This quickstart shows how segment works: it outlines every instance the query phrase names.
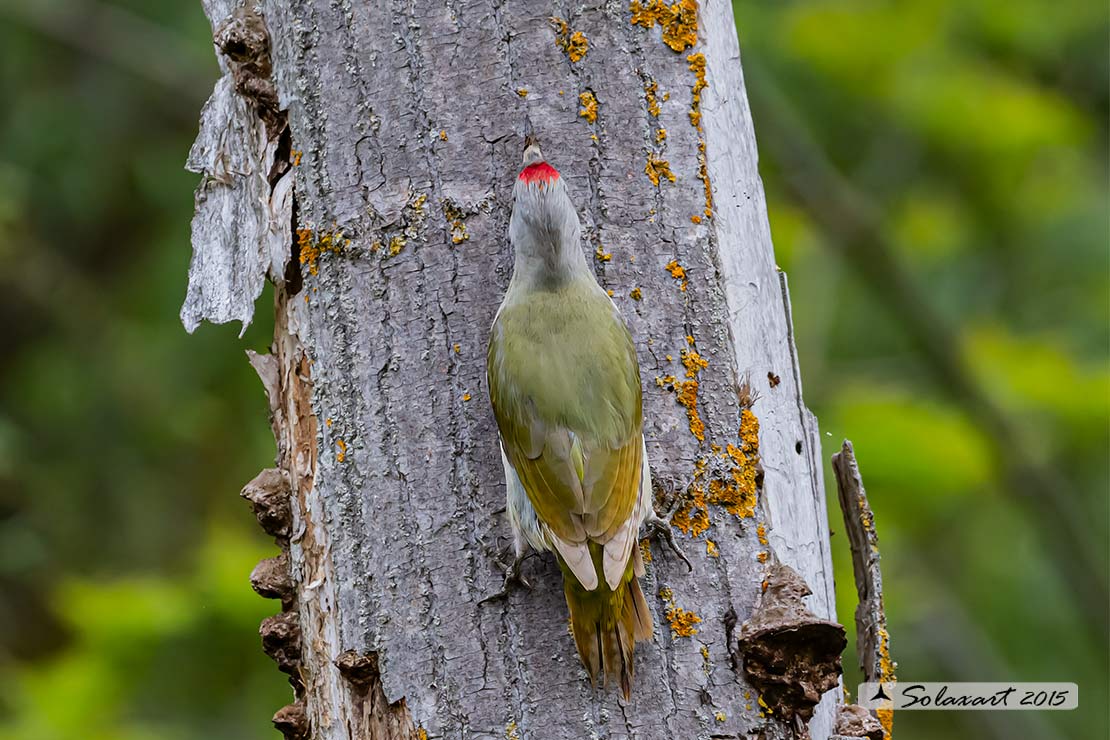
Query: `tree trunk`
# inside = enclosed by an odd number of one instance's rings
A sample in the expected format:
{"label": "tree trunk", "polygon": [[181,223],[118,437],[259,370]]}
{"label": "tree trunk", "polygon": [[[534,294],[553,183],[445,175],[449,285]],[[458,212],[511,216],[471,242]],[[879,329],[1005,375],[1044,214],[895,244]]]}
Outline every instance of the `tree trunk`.
{"label": "tree trunk", "polygon": [[[759,602],[769,567],[779,561],[795,568],[814,593],[805,602],[818,618],[836,619],[817,423],[803,404],[784,275],[775,266],[730,3],[572,5],[517,1],[266,0],[244,11],[235,0],[204,0],[225,75],[208,104],[189,166],[203,175],[194,223],[194,254],[183,322],[248,320],[267,276],[276,286],[276,331],[272,355],[252,357],[269,392],[278,453],[278,470],[265,472],[244,491],[285,552],[251,576],[257,591],[282,599],[286,615],[263,623],[266,648],[290,674],[299,700],[274,718],[286,735],[316,738],[792,738],[791,722],[765,708],[745,672],[737,635]],[[631,327],[643,373],[646,440],[663,508],[678,499],[671,518],[694,570],[654,543],[644,587],[655,614],[655,639],[637,646],[633,700],[622,706],[615,690],[592,689],[574,651],[557,567],[549,555],[529,559],[524,570],[535,587],[497,603],[477,603],[500,586],[499,551],[510,541],[496,429],[486,396],[484,362],[489,327],[511,273],[511,252],[506,236],[510,198],[528,124],[564,178],[583,218],[585,248]],[[837,690],[826,694],[809,725],[814,738],[828,737]]]}

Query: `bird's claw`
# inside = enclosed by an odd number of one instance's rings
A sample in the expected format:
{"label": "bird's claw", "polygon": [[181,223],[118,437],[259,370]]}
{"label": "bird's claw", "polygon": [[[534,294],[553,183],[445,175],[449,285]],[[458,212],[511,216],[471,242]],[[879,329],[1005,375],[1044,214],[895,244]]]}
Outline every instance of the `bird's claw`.
{"label": "bird's claw", "polygon": [[692,564],[678,545],[675,539],[672,528],[668,522],[652,512],[651,516],[644,522],[644,527],[648,538],[654,537],[665,542],[670,549],[687,565],[688,571],[692,571]]}
{"label": "bird's claw", "polygon": [[498,591],[481,599],[478,603],[482,604],[507,597],[514,590],[514,586],[524,587],[527,591],[532,589],[532,584],[521,574],[521,566],[528,554],[519,554],[514,556],[512,563],[506,569],[502,588]]}

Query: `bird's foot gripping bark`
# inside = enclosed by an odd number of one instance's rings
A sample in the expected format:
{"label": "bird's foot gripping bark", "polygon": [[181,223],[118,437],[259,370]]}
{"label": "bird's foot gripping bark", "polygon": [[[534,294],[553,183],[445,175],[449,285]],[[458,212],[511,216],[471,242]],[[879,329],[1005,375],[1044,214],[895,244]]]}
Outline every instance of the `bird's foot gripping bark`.
{"label": "bird's foot gripping bark", "polygon": [[658,539],[666,544],[671,551],[687,565],[688,571],[692,571],[692,565],[676,541],[670,523],[656,514],[654,510],[644,522],[643,526],[647,537]]}
{"label": "bird's foot gripping bark", "polygon": [[[651,474],[652,489],[654,501],[652,511],[643,523],[646,537],[660,540],[687,565],[688,571],[692,571],[692,565],[676,541],[669,520],[672,515],[682,504],[685,497],[680,492],[686,490],[687,486],[680,486],[673,483],[666,485],[662,483],[662,477],[652,469]],[[666,507],[662,517],[657,513],[656,502],[662,502]]]}
{"label": "bird's foot gripping bark", "polygon": [[[531,553],[516,553],[512,561],[505,570],[502,588],[498,591],[481,599],[478,603],[482,604],[507,597],[516,587],[522,587],[528,590],[532,590],[532,584],[521,574],[521,565]],[[502,564],[500,559],[497,564]]]}

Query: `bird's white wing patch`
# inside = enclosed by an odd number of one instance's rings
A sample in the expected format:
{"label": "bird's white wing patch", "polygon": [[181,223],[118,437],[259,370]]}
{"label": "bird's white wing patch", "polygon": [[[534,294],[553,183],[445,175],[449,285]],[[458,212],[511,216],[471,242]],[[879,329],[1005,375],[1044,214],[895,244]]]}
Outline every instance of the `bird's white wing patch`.
{"label": "bird's white wing patch", "polygon": [[632,516],[620,527],[609,541],[605,543],[604,548],[603,568],[606,581],[610,588],[616,591],[622,580],[631,550],[632,546],[636,543],[639,529],[639,520],[635,515],[635,510]]}
{"label": "bird's white wing patch", "polygon": [[596,589],[598,585],[598,577],[588,547],[586,543],[570,543],[563,540],[552,533],[550,537],[552,543],[559,554],[583,587],[589,591]]}

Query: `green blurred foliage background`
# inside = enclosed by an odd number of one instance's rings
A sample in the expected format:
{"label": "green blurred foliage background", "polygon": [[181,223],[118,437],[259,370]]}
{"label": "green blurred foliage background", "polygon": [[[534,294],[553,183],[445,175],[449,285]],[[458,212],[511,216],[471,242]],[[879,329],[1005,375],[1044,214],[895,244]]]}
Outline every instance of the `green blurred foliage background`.
{"label": "green blurred foliage background", "polygon": [[[1082,708],[1074,713],[900,713],[897,737],[1092,738],[1107,736],[1106,570],[1110,490],[1110,235],[1108,231],[1108,13],[1105,3],[1019,0],[766,2],[737,0],[736,12],[779,263],[789,273],[807,400],[822,421],[828,455],[844,436],[853,439],[879,524],[894,654],[903,678],[917,680],[1051,680],[1080,682]],[[0,740],[145,740],[274,738],[267,719],[290,692],[256,642],[256,625],[275,608],[250,592],[245,575],[274,550],[234,492],[273,458],[262,390],[240,351],[266,347],[272,328],[267,296],[243,340],[235,327],[204,326],[190,338],[177,321],[189,257],[188,233],[195,177],[180,168],[217,70],[199,1],[0,0],[0,80],[7,95],[0,122],[0,299],[6,335],[0,359]],[[850,624],[855,603],[846,539],[834,535],[841,620]],[[1052,512],[1070,507],[1072,528],[1060,530]],[[846,683],[860,679],[848,653]],[[833,503],[832,529],[843,528]]]}

